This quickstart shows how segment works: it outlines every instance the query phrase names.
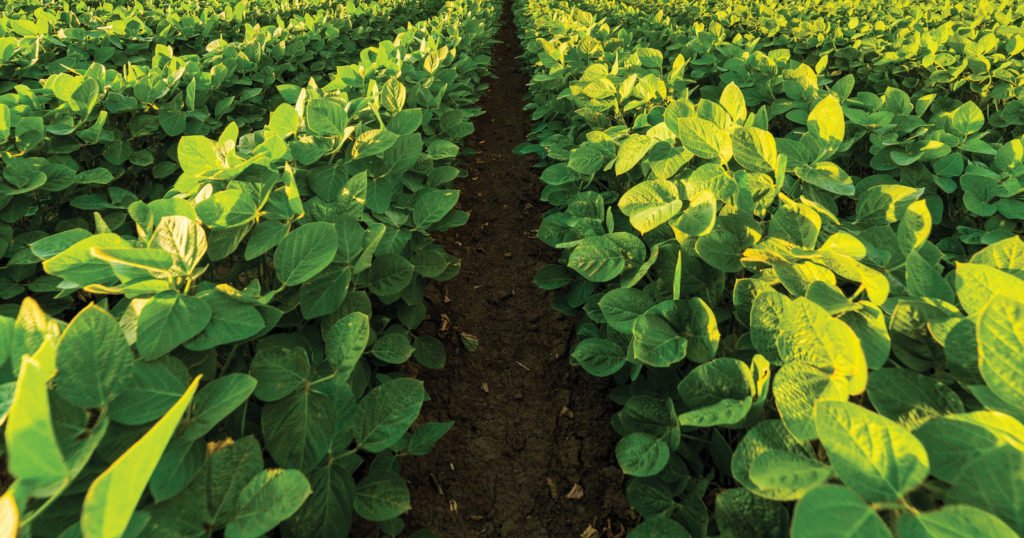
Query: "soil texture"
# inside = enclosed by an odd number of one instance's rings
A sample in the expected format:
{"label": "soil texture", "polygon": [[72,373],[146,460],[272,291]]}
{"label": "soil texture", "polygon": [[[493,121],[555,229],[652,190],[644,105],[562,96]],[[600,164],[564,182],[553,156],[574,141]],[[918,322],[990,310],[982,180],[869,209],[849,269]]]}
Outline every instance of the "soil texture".
{"label": "soil texture", "polygon": [[[541,185],[533,158],[513,154],[513,148],[527,140],[531,118],[523,109],[527,78],[521,70],[520,44],[507,1],[492,58],[493,79],[480,104],[485,114],[475,119],[475,132],[466,143],[475,152],[462,162],[469,175],[455,182],[461,191],[460,208],[472,214],[467,225],[437,238],[448,251],[462,259],[461,275],[429,292],[430,314],[423,330],[448,342],[448,362],[444,369],[409,372],[424,381],[431,398],[421,413],[426,421],[455,421],[455,425],[428,456],[405,458],[402,472],[411,485],[412,507],[406,529],[429,528],[442,537],[527,537],[622,536],[633,518],[623,495],[624,478],[613,456],[617,439],[609,423],[612,411],[607,382],[592,377],[568,362],[575,321],[563,317],[549,306],[552,295],[533,286],[532,278],[543,265],[557,261],[557,254],[535,238],[546,207],[539,201]],[[468,352],[463,340],[478,340],[476,352]]]}

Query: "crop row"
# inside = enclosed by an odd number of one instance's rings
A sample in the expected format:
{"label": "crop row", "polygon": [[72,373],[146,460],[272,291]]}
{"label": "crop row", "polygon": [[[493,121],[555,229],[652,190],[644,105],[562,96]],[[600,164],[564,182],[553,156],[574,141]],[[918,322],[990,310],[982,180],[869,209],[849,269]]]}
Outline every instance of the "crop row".
{"label": "crop row", "polygon": [[[535,278],[540,287],[564,290],[553,306],[583,316],[572,360],[592,374],[616,379],[613,399],[623,406],[612,425],[622,437],[616,449],[631,505],[646,518],[636,536],[824,536],[840,528],[859,536],[925,536],[938,527],[987,536],[1012,536],[1024,531],[1020,499],[1024,482],[1024,326],[1024,244],[1021,240],[1022,144],[1013,91],[992,78],[977,86],[966,69],[948,81],[919,74],[934,67],[918,56],[856,62],[839,47],[797,48],[789,29],[826,23],[794,10],[774,38],[736,34],[706,20],[647,17],[618,2],[588,2],[601,18],[576,4],[549,0],[520,0],[515,4],[531,76],[532,141],[519,149],[545,158],[543,198],[553,205],[537,237],[562,251],[561,264],[546,267]],[[978,4],[1010,14],[972,34],[959,30],[942,45],[954,49],[990,30],[1014,43],[1012,7]],[[679,8],[724,20],[758,2],[719,2]],[[824,4],[845,17],[841,1]],[[886,20],[881,6],[866,18]]]}
{"label": "crop row", "polygon": [[[122,24],[110,24],[81,36],[61,27],[48,28],[69,14],[36,12],[42,34],[9,40],[15,45],[1,70],[0,82],[8,92],[0,98],[0,150],[5,151],[3,181],[0,185],[0,235],[9,241],[0,251],[11,269],[0,284],[0,299],[10,300],[25,292],[25,284],[39,269],[28,245],[46,235],[62,220],[97,210],[117,224],[125,220],[130,203],[163,196],[178,169],[176,144],[181,135],[213,136],[233,122],[244,132],[261,128],[277,105],[294,100],[305,82],[334,74],[339,66],[359,60],[359,52],[346,51],[346,42],[367,46],[394,35],[392,27],[369,25],[357,35],[341,32],[350,19],[323,14],[319,19],[294,19],[281,26],[248,27],[235,41],[187,31],[187,27],[172,26],[176,33],[168,36],[162,29],[165,19],[152,12],[120,13]],[[32,292],[57,291],[53,279],[31,284]],[[64,309],[71,303],[58,300],[58,304],[45,305],[48,311]],[[77,13],[72,22],[86,17]],[[202,52],[183,54],[182,49]]]}
{"label": "crop row", "polygon": [[[426,423],[409,432],[427,395],[420,382],[400,376],[394,367],[413,358],[429,369],[443,366],[446,351],[439,340],[411,333],[424,320],[424,282],[452,278],[460,267],[428,234],[464,224],[467,214],[453,209],[459,193],[448,188],[460,171],[451,165],[479,110],[473,107],[488,69],[496,9],[480,0],[437,2],[438,13],[391,35],[385,22],[350,36],[351,15],[324,12],[281,20],[270,8],[291,9],[291,2],[207,3],[198,15],[185,5],[177,15],[202,27],[235,27],[237,41],[200,32],[169,33],[161,18],[176,16],[145,5],[64,11],[27,10],[0,20],[0,26],[20,34],[0,69],[7,93],[0,97],[3,190],[0,199],[5,270],[0,336],[0,419],[4,424],[1,526],[4,536],[203,536],[223,530],[226,536],[260,536],[278,527],[285,536],[347,536],[357,515],[392,536],[402,531],[410,493],[400,473],[402,456],[425,454],[452,423]],[[270,27],[244,24],[260,8],[278,21]],[[403,1],[366,10],[367,20],[405,5]],[[341,43],[356,37],[368,46],[353,52]],[[17,64],[34,42],[39,59]]]}

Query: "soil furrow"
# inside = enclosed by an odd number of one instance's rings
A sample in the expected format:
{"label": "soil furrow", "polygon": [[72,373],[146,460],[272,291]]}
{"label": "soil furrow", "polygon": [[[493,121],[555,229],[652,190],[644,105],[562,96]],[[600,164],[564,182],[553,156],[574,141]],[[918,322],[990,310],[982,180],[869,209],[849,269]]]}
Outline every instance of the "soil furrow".
{"label": "soil furrow", "polygon": [[[410,481],[413,508],[407,529],[428,528],[443,537],[483,536],[556,537],[578,536],[591,526],[605,535],[616,535],[617,520],[629,514],[622,492],[623,478],[613,457],[616,437],[609,424],[611,405],[607,397],[608,384],[570,365],[565,353],[575,324],[549,307],[551,295],[533,286],[532,278],[541,266],[556,261],[556,253],[534,237],[544,213],[535,158],[516,155],[512,150],[527,139],[531,120],[523,108],[527,79],[520,69],[521,48],[507,2],[491,60],[495,77],[480,104],[484,111],[466,145],[477,153],[463,160],[469,176],[455,181],[461,192],[459,208],[472,213],[467,225],[437,238],[448,251],[462,259],[461,275],[427,293],[432,307],[424,329],[448,341],[450,354],[444,370],[416,370],[433,399],[424,406],[423,417],[429,421],[455,420],[456,424],[428,456],[405,459],[403,473]],[[460,340],[477,338],[480,348],[469,353]]]}

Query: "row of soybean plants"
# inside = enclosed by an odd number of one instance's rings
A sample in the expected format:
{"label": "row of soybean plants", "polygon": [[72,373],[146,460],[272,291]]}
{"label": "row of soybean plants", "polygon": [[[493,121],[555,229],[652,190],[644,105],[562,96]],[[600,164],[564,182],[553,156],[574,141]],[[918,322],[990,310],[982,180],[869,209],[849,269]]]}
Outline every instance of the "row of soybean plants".
{"label": "row of soybean plants", "polygon": [[532,141],[519,149],[545,158],[543,199],[552,204],[537,237],[562,251],[561,263],[544,268],[535,279],[540,287],[563,290],[552,306],[582,318],[571,360],[592,374],[617,381],[612,397],[622,408],[611,424],[621,436],[615,454],[628,480],[626,498],[644,518],[634,536],[829,536],[1016,535],[1024,530],[1024,363],[1024,243],[1019,239],[1024,147],[1008,111],[1017,101],[974,94],[962,102],[940,81],[910,93],[900,88],[913,72],[893,76],[893,87],[832,68],[827,54],[811,57],[695,20],[678,22],[612,2],[593,1],[587,7],[607,14],[602,19],[577,4],[548,0],[520,0],[515,4],[531,78]]}
{"label": "row of soybean plants", "polygon": [[[453,209],[459,193],[446,187],[461,173],[453,165],[461,140],[471,133],[497,16],[494,6],[475,0],[439,2],[437,13],[359,51],[343,65],[346,15],[302,16],[272,27],[248,25],[237,42],[217,37],[193,54],[173,53],[205,39],[202,30],[183,37],[161,26],[159,13],[141,5],[112,9],[108,25],[62,28],[86,19],[85,12],[32,11],[38,33],[17,39],[19,67],[0,67],[16,84],[0,97],[3,190],[1,194],[5,289],[0,328],[0,420],[3,424],[0,530],[2,536],[260,536],[274,529],[286,536],[346,536],[356,517],[376,523],[387,536],[401,533],[410,503],[400,458],[427,452],[452,424],[428,422],[410,430],[428,396],[420,382],[400,376],[395,367],[413,358],[429,369],[444,365],[444,348],[437,339],[412,334],[425,317],[424,282],[454,277],[460,266],[428,234],[464,224],[468,215]],[[180,15],[215,27],[238,15],[223,11]],[[28,40],[37,43],[38,59],[20,55]],[[33,80],[18,74],[63,65]]]}
{"label": "row of soybean plants", "polygon": [[999,128],[1024,123],[1024,28],[1024,11],[1018,3],[1009,1],[993,2],[985,0],[968,2],[904,0],[894,2],[837,0],[815,3],[794,0],[740,3],[723,0],[703,5],[670,5],[658,0],[630,0],[645,11],[664,10],[678,23],[759,42],[766,49],[786,48],[810,66],[826,57],[829,71],[854,75],[857,90],[896,86],[912,94],[936,93],[964,100],[973,100],[993,114],[988,120]]}
{"label": "row of soybean plants", "polygon": [[322,10],[296,17],[267,26],[248,22],[240,9],[230,18],[226,11],[192,14],[188,5],[162,10],[141,6],[131,7],[99,10],[47,11],[39,7],[31,15],[14,13],[0,20],[0,146],[7,153],[0,191],[5,200],[0,211],[0,238],[8,239],[0,249],[0,260],[12,260],[13,271],[0,279],[0,299],[9,300],[25,292],[24,280],[39,271],[27,245],[53,229],[41,221],[52,217],[35,209],[39,193],[46,193],[51,207],[71,206],[80,212],[117,210],[122,221],[132,201],[162,196],[178,168],[174,146],[181,135],[214,135],[234,121],[243,132],[262,128],[278,103],[291,102],[311,77],[321,78],[333,74],[337,67],[360,60],[359,50],[393,38],[398,29],[433,12],[405,12],[412,19],[385,17],[394,10],[379,9],[383,24],[371,24],[377,14],[350,15],[341,10]]}

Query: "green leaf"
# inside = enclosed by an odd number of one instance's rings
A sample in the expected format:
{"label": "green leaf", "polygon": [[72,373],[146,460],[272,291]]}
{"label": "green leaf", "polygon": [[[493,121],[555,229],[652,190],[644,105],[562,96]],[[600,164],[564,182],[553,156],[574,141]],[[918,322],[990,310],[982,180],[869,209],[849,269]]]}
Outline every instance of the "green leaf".
{"label": "green leaf", "polygon": [[285,238],[289,231],[287,225],[280,222],[269,220],[262,220],[253,230],[247,240],[244,255],[246,260],[251,260],[260,256],[276,246]]}
{"label": "green leaf", "polygon": [[293,134],[297,131],[300,120],[299,114],[294,107],[286,103],[281,103],[271,114],[267,128],[273,133],[281,138],[285,138]]}
{"label": "green leaf", "polygon": [[360,400],[355,412],[353,428],[357,445],[370,452],[382,452],[401,439],[418,415],[426,396],[422,382],[406,378],[397,378],[386,382],[376,387]]}
{"label": "green leaf", "polygon": [[451,428],[455,423],[451,421],[446,422],[431,422],[423,424],[417,428],[410,438],[407,450],[411,455],[420,456],[427,454],[433,447]]}
{"label": "green leaf", "polygon": [[397,143],[399,136],[385,129],[373,129],[364,132],[358,136],[355,140],[351,150],[353,159],[357,159],[375,156],[385,152]]}
{"label": "green leaf", "polygon": [[682,202],[679,197],[679,193],[675,184],[666,180],[657,179],[639,183],[631,188],[619,198],[618,207],[630,219],[630,223],[641,233],[647,233],[677,215],[682,208]]}
{"label": "green leaf", "polygon": [[271,469],[262,471],[250,480],[238,497],[238,505],[237,518],[230,522],[225,529],[225,538],[256,538],[265,534],[296,512],[312,491],[309,482],[301,472],[293,469]]}
{"label": "green leaf", "polygon": [[716,198],[711,192],[703,191],[696,194],[690,201],[690,205],[673,224],[673,228],[689,236],[702,236],[711,232],[715,225],[718,207]]}
{"label": "green leaf", "polygon": [[938,478],[953,483],[965,467],[980,459],[986,459],[994,451],[1006,445],[1024,452],[1024,425],[1008,415],[992,411],[977,411],[972,413],[952,415],[933,419],[918,428],[914,433],[922,442],[928,452],[932,474]]}
{"label": "green leaf", "polygon": [[121,328],[113,317],[103,309],[93,304],[80,311],[66,328],[57,345],[56,363],[58,371],[55,381],[57,394],[74,405],[85,408],[104,406],[114,399],[125,384],[128,371],[134,357]]}
{"label": "green leaf", "polygon": [[459,190],[443,190],[429,189],[417,192],[413,210],[413,220],[417,227],[425,229],[431,225],[440,221],[454,208],[459,198]]}
{"label": "green leaf", "polygon": [[886,184],[873,186],[863,191],[857,199],[856,214],[857,222],[868,226],[874,226],[897,222],[902,219],[908,206],[924,194],[924,189],[917,189],[901,185]]}
{"label": "green leaf", "polygon": [[962,471],[954,482],[946,497],[946,502],[950,504],[964,504],[977,507],[998,517],[1019,533],[1024,532],[1024,503],[1020,502],[1024,495],[1024,451],[1010,446],[1003,446],[962,467]]}
{"label": "green leaf", "polygon": [[259,213],[256,200],[247,192],[237,189],[228,189],[215,193],[197,204],[195,208],[197,214],[205,226],[212,228],[231,228],[245,224],[253,220]]}
{"label": "green leaf", "polygon": [[206,503],[213,525],[224,525],[237,517],[240,506],[238,500],[242,491],[264,468],[262,448],[254,436],[247,436],[232,443],[223,443],[216,445],[216,450],[206,460],[205,472],[200,475],[206,477],[206,483],[200,485],[208,491]]}
{"label": "green leaf", "polygon": [[136,343],[140,358],[146,360],[158,358],[172,351],[178,346],[202,332],[210,321],[212,314],[212,310],[208,303],[199,298],[180,294],[174,291],[162,292],[146,301],[139,315],[137,332],[138,336]]}
{"label": "green leaf", "polygon": [[743,488],[734,488],[720,492],[715,498],[715,519],[723,536],[745,537],[760,536],[767,537],[786,536],[789,525],[789,512],[784,504],[760,497]]}
{"label": "green leaf", "polygon": [[292,518],[285,521],[283,529],[289,536],[316,536],[333,537],[348,536],[351,529],[356,486],[350,472],[344,468],[339,460],[320,467],[308,474],[313,492]]}
{"label": "green leaf", "polygon": [[189,350],[202,350],[211,349],[220,345],[246,340],[260,333],[265,328],[266,323],[255,306],[241,302],[218,290],[211,290],[202,294],[198,297],[211,307],[211,317],[209,322],[202,332],[185,345]]}
{"label": "green leaf", "polygon": [[237,373],[231,373],[218,378],[204,386],[195,396],[193,409],[190,418],[186,421],[183,436],[186,441],[194,441],[202,438],[231,413],[245,402],[253,392],[257,385],[257,380],[245,374]]}
{"label": "green leaf", "polygon": [[694,155],[681,147],[671,145],[667,142],[662,141],[656,144],[651,148],[646,156],[647,161],[655,178],[663,180],[671,179],[684,165],[692,159]]}
{"label": "green leaf", "polygon": [[798,492],[799,496],[821,484],[825,483],[832,475],[831,468],[815,460],[783,450],[770,450],[757,456],[753,461],[749,469],[749,477],[758,487],[767,490],[790,490]]}
{"label": "green leaf", "polygon": [[132,245],[116,234],[106,233],[92,236],[77,242],[62,252],[43,262],[43,270],[50,274],[55,275],[82,286],[109,281],[115,278],[109,263],[95,258],[92,254],[92,249],[132,248]]}
{"label": "green leaf", "polygon": [[824,536],[858,538],[892,538],[892,534],[877,513],[851,490],[837,485],[822,485],[808,492],[797,504],[794,510],[790,537],[795,538],[818,538]]}
{"label": "green leaf", "polygon": [[855,378],[851,381],[850,394],[858,394],[863,390],[867,375],[866,360],[858,338],[851,328],[841,321],[831,317],[826,310],[805,298],[798,298],[785,306],[780,323],[776,342],[780,357],[785,362],[802,362],[824,370],[834,370],[837,374]]}
{"label": "green leaf", "polygon": [[608,325],[615,330],[625,334],[632,334],[633,326],[636,319],[642,315],[649,309],[654,306],[654,302],[640,290],[633,288],[617,288],[608,292],[599,300],[598,305]]}
{"label": "green leaf", "polygon": [[661,538],[665,537],[682,538],[689,538],[692,536],[683,525],[674,520],[664,516],[658,516],[654,517],[645,517],[643,521],[632,530],[629,535],[630,538]]}
{"label": "green leaf", "polygon": [[397,254],[388,253],[379,255],[374,258],[368,274],[370,291],[380,297],[391,297],[399,294],[411,283],[415,273],[415,268],[407,259]]}
{"label": "green leaf", "polygon": [[725,399],[740,400],[755,394],[756,389],[750,368],[742,361],[730,358],[718,358],[698,366],[688,373],[684,379],[678,383],[677,390],[685,406],[689,408],[697,408],[704,407]]}
{"label": "green leaf", "polygon": [[815,407],[815,422],[820,441],[828,453],[831,464],[845,484],[870,502],[889,501],[899,501],[903,495],[920,485],[929,474],[929,460],[923,445],[907,430],[895,422],[854,404],[846,402],[820,401]]}
{"label": "green leaf", "polygon": [[557,264],[550,264],[543,267],[538,271],[533,280],[534,284],[539,288],[545,290],[552,290],[564,287],[572,283],[573,279],[572,274],[568,272],[564,266]]}
{"label": "green leaf", "polygon": [[707,159],[717,159],[723,163],[728,161],[733,155],[733,148],[731,138],[727,133],[712,122],[696,117],[685,117],[678,120],[678,134],[684,148],[698,156]]}
{"label": "green leaf", "polygon": [[47,388],[48,370],[42,363],[48,362],[52,364],[54,351],[52,341],[47,341],[32,358],[26,357],[22,360],[12,402],[6,418],[6,427],[4,433],[7,471],[15,478],[35,486],[47,486],[69,477],[70,472],[57,441],[51,414]]}
{"label": "green leaf", "polygon": [[569,257],[568,266],[576,271],[590,281],[595,282],[606,282],[620,275],[625,268],[626,264],[625,255],[614,241],[606,236],[591,236],[583,239],[581,243],[575,247]]}
{"label": "green leaf", "polygon": [[261,422],[265,446],[277,465],[297,468],[304,471],[312,468],[320,462],[330,447],[338,426],[338,409],[332,398],[312,389],[305,389],[263,406],[261,417]]}
{"label": "green leaf", "polygon": [[372,349],[372,353],[374,357],[384,362],[392,364],[402,364],[411,358],[414,350],[411,344],[408,334],[400,332],[390,332],[380,337],[374,344]]}
{"label": "green leaf", "polygon": [[844,170],[834,163],[825,161],[826,162],[818,162],[808,166],[799,166],[796,170],[796,174],[802,181],[833,194],[844,196],[853,196],[856,192],[853,180]]}
{"label": "green leaf", "polygon": [[844,377],[834,377],[813,365],[801,362],[789,362],[778,370],[772,385],[772,393],[783,422],[794,437],[802,441],[809,441],[817,439],[817,433],[814,422],[814,408],[816,402],[825,400],[836,401],[847,401],[849,394],[848,383]]}
{"label": "green leaf", "polygon": [[898,225],[897,238],[900,249],[905,254],[917,249],[927,240],[932,228],[931,214],[924,200],[918,200],[908,206],[903,218]]}
{"label": "green leaf", "polygon": [[804,490],[785,487],[761,488],[751,479],[750,470],[754,461],[764,453],[775,450],[779,450],[810,458],[814,457],[809,444],[800,442],[791,435],[780,420],[766,420],[758,423],[746,433],[736,448],[731,461],[731,469],[733,477],[746,488],[759,495],[775,500],[794,500],[803,495]]}
{"label": "green leaf", "polygon": [[733,131],[731,135],[735,160],[746,169],[751,171],[769,173],[774,173],[778,158],[776,143],[774,136],[770,132],[754,127],[740,127]]}
{"label": "green leaf", "polygon": [[977,132],[984,127],[985,122],[985,118],[983,113],[976,103],[972,101],[968,101],[952,112],[951,125],[954,131],[963,136],[966,136]]}
{"label": "green leaf", "polygon": [[253,393],[258,399],[267,402],[272,402],[283,398],[293,393],[304,386],[309,376],[310,366],[305,348],[300,347],[290,348],[266,347],[258,350],[252,361],[250,374],[258,381]]}
{"label": "green leaf", "polygon": [[286,286],[293,286],[306,281],[323,271],[333,260],[338,248],[337,235],[333,224],[324,222],[314,222],[300,227],[290,232],[279,244],[274,253],[274,267],[279,280]]}
{"label": "green leaf", "polygon": [[723,399],[711,405],[683,413],[678,416],[680,426],[707,428],[715,426],[731,426],[735,425],[744,419],[750,411],[753,403],[752,397],[748,396],[741,400]]}
{"label": "green leaf", "polygon": [[307,129],[312,133],[325,136],[336,136],[343,135],[348,121],[344,105],[339,101],[332,99],[312,99],[306,105],[305,109]]}
{"label": "green leaf", "polygon": [[743,122],[747,115],[745,98],[740,88],[734,82],[730,82],[723,90],[718,103],[727,111],[734,121],[738,123]]}
{"label": "green leaf", "polygon": [[625,365],[626,359],[625,351],[613,341],[599,338],[588,338],[580,342],[573,348],[571,356],[574,362],[578,364],[591,375],[598,377],[607,377],[617,372]]}
{"label": "green leaf", "polygon": [[360,312],[354,312],[337,321],[332,327],[325,338],[325,347],[326,359],[337,372],[338,377],[343,381],[347,380],[365,350],[368,343],[371,329],[368,316]]}
{"label": "green leaf", "polygon": [[1005,538],[1015,538],[1019,535],[1004,522],[992,514],[968,505],[947,505],[935,511],[919,513],[904,513],[897,521],[897,531],[900,538],[974,538],[978,537]]}
{"label": "green leaf", "polygon": [[584,143],[571,152],[567,164],[569,169],[585,176],[592,175],[601,169],[604,163],[604,156],[593,144]]}
{"label": "green leaf", "polygon": [[626,173],[638,164],[650,150],[656,141],[646,135],[633,134],[623,141],[618,149],[614,171],[617,176]]}
{"label": "green leaf", "polygon": [[438,369],[443,368],[446,361],[446,354],[445,345],[438,339],[432,336],[420,334],[416,336],[413,344],[414,348],[414,357],[418,363],[427,368],[432,369]]}
{"label": "green leaf", "polygon": [[173,407],[144,435],[127,450],[90,485],[83,504],[81,520],[82,534],[87,538],[105,538],[111,536],[120,536],[125,530],[150,477],[181,418],[190,404],[201,379],[199,375]]}
{"label": "green leaf", "polygon": [[167,357],[159,360],[147,362],[135,362],[129,370],[130,376],[119,396],[110,404],[109,411],[112,420],[119,423],[132,426],[145,424],[157,419],[169,410],[188,387],[189,377],[187,368],[181,361],[172,357]]}
{"label": "green leaf", "polygon": [[808,132],[822,141],[829,147],[836,147],[844,140],[845,128],[845,121],[842,107],[838,99],[832,95],[828,95],[817,104],[809,114],[807,118]]}
{"label": "green leaf", "polygon": [[1024,296],[1024,280],[1013,276],[1009,273],[984,265],[972,263],[958,263],[956,268],[955,283],[956,292],[961,305],[968,314],[972,316],[980,314],[994,297],[1003,296],[1016,299]]}
{"label": "green leaf", "polygon": [[989,245],[971,257],[971,263],[987,265],[1001,270],[1020,278],[1024,278],[1024,241],[1015,236]]}
{"label": "green leaf", "polygon": [[371,472],[356,485],[354,508],[357,514],[364,519],[377,522],[384,521],[398,517],[411,509],[409,489],[403,478],[398,474],[389,470],[377,470]]}
{"label": "green leaf", "polygon": [[655,476],[668,464],[670,453],[669,445],[662,439],[648,433],[640,432],[626,434],[617,444],[615,451],[617,461],[625,474],[640,477]]}
{"label": "green leaf", "polygon": [[218,148],[215,142],[202,136],[185,136],[179,139],[177,153],[178,161],[184,173],[190,175],[201,175],[202,173],[223,168],[224,164],[218,154]]}
{"label": "green leaf", "polygon": [[965,411],[963,403],[957,394],[934,378],[904,368],[884,368],[871,373],[867,391],[872,405],[880,414],[914,429],[932,418]]}
{"label": "green leaf", "polygon": [[185,268],[190,270],[196,268],[207,251],[208,246],[206,234],[201,225],[194,220],[183,216],[174,215],[161,218],[151,237],[150,244],[158,246],[163,250],[171,253],[177,257]]}
{"label": "green leaf", "polygon": [[978,320],[978,343],[979,369],[986,383],[993,392],[1008,403],[1018,408],[1024,408],[1024,329],[1024,304],[1004,296],[997,296],[990,301]]}
{"label": "green leaf", "polygon": [[324,271],[300,287],[300,305],[302,316],[306,319],[313,319],[329,315],[338,310],[347,295],[350,283],[350,272],[345,268]]}

